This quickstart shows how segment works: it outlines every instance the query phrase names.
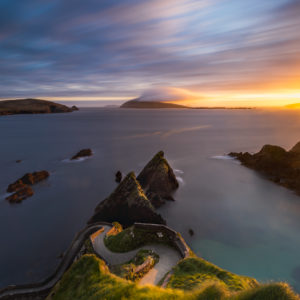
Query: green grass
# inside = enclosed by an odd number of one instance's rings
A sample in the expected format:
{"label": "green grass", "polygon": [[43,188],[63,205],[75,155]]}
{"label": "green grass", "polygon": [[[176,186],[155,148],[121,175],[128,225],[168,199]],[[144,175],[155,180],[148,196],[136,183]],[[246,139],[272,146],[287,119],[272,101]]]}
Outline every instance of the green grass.
{"label": "green grass", "polygon": [[162,243],[171,245],[169,239],[164,234],[161,238],[155,233],[157,232],[152,232],[148,230],[137,228],[133,226],[126,229],[115,235],[107,236],[104,240],[105,246],[109,249],[114,252],[127,252],[133,250],[150,243]]}
{"label": "green grass", "polygon": [[[143,277],[149,270],[153,268],[155,264],[159,261],[159,257],[157,254],[150,250],[143,250],[143,249],[138,251],[134,258],[124,264],[116,265],[110,267],[110,271],[114,274],[125,279],[131,280],[132,281],[136,281]],[[136,272],[138,266],[142,265],[148,258],[150,262],[150,263],[146,268],[138,272]]]}
{"label": "green grass", "polygon": [[249,277],[237,275],[222,269],[207,261],[203,259],[196,257],[182,259],[173,269],[173,273],[168,283],[168,287],[173,288],[179,289],[190,290],[206,282],[213,282],[223,284],[225,284],[228,289],[232,291],[239,291],[258,286],[258,282],[254,279]]}
{"label": "green grass", "polygon": [[[114,300],[138,300],[155,299],[167,300],[171,299],[186,300],[285,300],[299,300],[299,298],[290,288],[287,284],[281,283],[262,285],[252,288],[245,283],[241,284],[241,288],[246,289],[242,291],[232,291],[233,286],[239,286],[238,279],[232,279],[238,283],[233,284],[230,278],[226,275],[220,275],[216,269],[222,270],[216,267],[207,266],[207,272],[218,274],[224,279],[217,282],[210,279],[204,281],[199,285],[190,291],[169,288],[165,289],[153,286],[139,286],[135,283],[123,279],[111,274],[105,263],[94,255],[84,255],[75,263],[71,267],[64,275],[61,281],[55,287],[46,300],[97,300],[101,299]],[[227,286],[226,281],[229,281],[231,288]],[[182,273],[188,270],[183,271],[184,267],[180,266]],[[190,271],[195,273],[195,270],[191,269]],[[204,268],[199,268],[204,272]]]}

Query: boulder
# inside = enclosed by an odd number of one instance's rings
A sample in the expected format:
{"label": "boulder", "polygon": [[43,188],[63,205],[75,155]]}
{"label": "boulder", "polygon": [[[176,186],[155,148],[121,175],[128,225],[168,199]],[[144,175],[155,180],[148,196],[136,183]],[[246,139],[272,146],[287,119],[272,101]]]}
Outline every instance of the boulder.
{"label": "boulder", "polygon": [[152,158],[140,173],[137,178],[137,179],[151,203],[157,208],[164,204],[166,200],[173,200],[173,193],[175,192],[179,185],[175,175],[172,169],[167,161],[164,157],[164,152],[160,151]]}
{"label": "boulder", "polygon": [[71,108],[72,111],[78,111],[80,109],[76,106],[74,104]]}
{"label": "boulder", "polygon": [[17,181],[13,183],[8,186],[7,191],[9,193],[15,192],[25,187],[26,186],[20,178],[18,181],[17,179]]}
{"label": "boulder", "polygon": [[132,172],[127,175],[110,196],[98,204],[96,208],[93,217],[88,221],[91,223],[102,221],[111,222],[116,221],[126,226],[131,225],[136,222],[166,224],[165,220],[160,215],[156,213],[151,203],[145,194],[136,178],[135,174]]}
{"label": "boulder", "polygon": [[23,200],[33,195],[34,193],[32,189],[29,185],[24,185],[24,186],[13,194],[5,198],[11,203],[19,203]]}
{"label": "boulder", "polygon": [[31,173],[29,173],[25,174],[21,179],[21,181],[25,184],[32,185],[37,183],[43,180],[44,180],[50,176],[49,172],[45,170],[40,171]]}
{"label": "boulder", "polygon": [[93,155],[91,154],[93,154],[91,149],[83,149],[81,150],[71,158],[71,160],[75,160],[83,157],[88,157]]}

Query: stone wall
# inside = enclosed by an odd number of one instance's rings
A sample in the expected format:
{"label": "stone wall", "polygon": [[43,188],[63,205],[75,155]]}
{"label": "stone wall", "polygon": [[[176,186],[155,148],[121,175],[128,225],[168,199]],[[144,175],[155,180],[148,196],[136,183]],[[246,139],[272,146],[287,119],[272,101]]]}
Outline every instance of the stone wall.
{"label": "stone wall", "polygon": [[189,248],[185,242],[181,235],[172,229],[165,225],[158,224],[142,223],[133,223],[136,228],[144,229],[150,231],[156,232],[157,234],[161,233],[165,236],[167,236],[170,242],[175,249],[177,249],[182,257],[183,258],[189,257],[189,252],[190,254]]}

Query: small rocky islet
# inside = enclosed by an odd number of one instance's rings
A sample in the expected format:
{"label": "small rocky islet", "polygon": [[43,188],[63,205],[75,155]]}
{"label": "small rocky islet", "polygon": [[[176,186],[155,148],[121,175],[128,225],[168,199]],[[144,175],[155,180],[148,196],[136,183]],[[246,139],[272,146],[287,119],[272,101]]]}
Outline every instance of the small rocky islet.
{"label": "small rocky islet", "polygon": [[71,160],[77,160],[81,158],[89,157],[93,155],[93,153],[91,149],[87,148],[88,149],[83,149],[78,152],[73,156],[72,156]]}
{"label": "small rocky islet", "polygon": [[167,200],[173,199],[172,195],[179,186],[176,178],[172,169],[165,158],[163,151],[159,151],[145,167],[137,177],[135,176],[134,172],[130,172],[121,182],[110,196],[98,204],[92,217],[89,221],[89,224],[101,221],[112,222],[116,221],[124,225],[129,226],[136,222],[140,222],[161,224],[165,224],[166,222],[155,210],[155,208],[160,207]]}
{"label": "small rocky islet", "polygon": [[48,171],[45,170],[39,171],[31,173],[27,173],[22,177],[13,183],[9,185],[6,191],[9,193],[13,193],[13,194],[5,198],[11,203],[19,203],[23,200],[33,195],[34,193],[33,189],[30,187],[33,185],[48,178],[50,175]]}
{"label": "small rocky islet", "polygon": [[249,152],[232,152],[228,155],[239,160],[241,164],[247,167],[255,170],[261,173],[265,176],[270,180],[280,185],[290,189],[294,191],[300,195],[300,142],[298,142],[293,148],[288,151],[283,148],[279,146],[273,145],[264,145],[260,151],[254,154],[250,154]]}

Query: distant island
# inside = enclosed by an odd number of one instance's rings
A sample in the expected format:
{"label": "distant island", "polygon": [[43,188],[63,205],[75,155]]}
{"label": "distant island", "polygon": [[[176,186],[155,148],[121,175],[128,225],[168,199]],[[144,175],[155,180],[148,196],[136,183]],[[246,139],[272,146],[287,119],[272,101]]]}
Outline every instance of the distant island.
{"label": "distant island", "polygon": [[171,103],[159,101],[144,101],[139,98],[135,98],[137,99],[130,100],[124,103],[119,107],[122,108],[126,108],[147,109],[254,109],[251,107],[218,107],[220,106],[212,107],[204,107],[206,106],[200,107],[190,107],[188,106]]}
{"label": "distant island", "polygon": [[124,108],[132,108],[149,109],[153,109],[176,108],[180,109],[184,108],[185,109],[189,108],[189,107],[181,105],[170,103],[163,102],[157,101],[143,101],[138,99],[134,99],[126,102],[119,107]]}
{"label": "distant island", "polygon": [[300,142],[298,142],[291,150],[287,151],[283,148],[275,145],[264,145],[261,150],[257,153],[253,154],[247,152],[243,153],[231,152],[229,155],[238,159],[241,163],[247,167],[255,170],[263,174],[270,180],[280,185],[290,189],[294,191],[300,196]]}
{"label": "distant island", "polygon": [[29,99],[7,100],[0,101],[0,115],[26,114],[31,114],[54,113],[60,113],[71,112],[79,109],[75,106],[70,107],[50,101],[38,99],[34,99],[28,98]]}

